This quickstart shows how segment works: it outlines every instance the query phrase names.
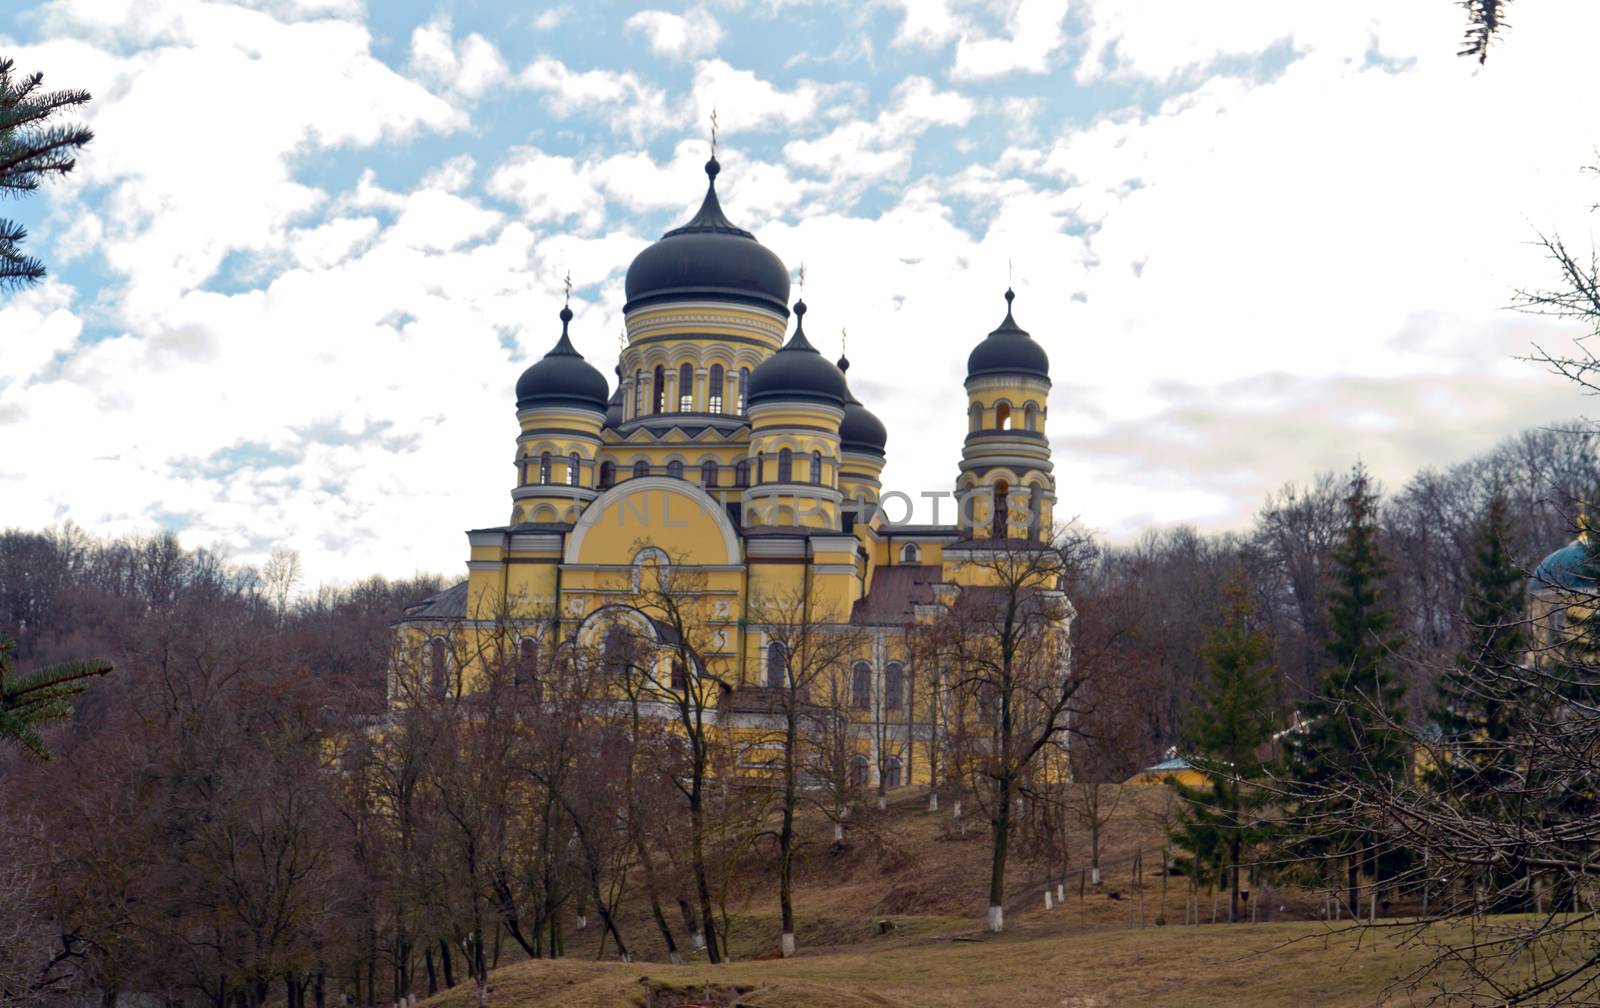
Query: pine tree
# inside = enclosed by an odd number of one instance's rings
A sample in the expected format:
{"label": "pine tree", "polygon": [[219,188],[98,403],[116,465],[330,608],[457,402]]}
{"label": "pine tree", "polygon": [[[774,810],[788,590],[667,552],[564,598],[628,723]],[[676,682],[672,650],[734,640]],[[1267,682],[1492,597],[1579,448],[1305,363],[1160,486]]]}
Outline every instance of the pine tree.
{"label": "pine tree", "polygon": [[[94,139],[91,131],[81,126],[50,124],[52,117],[66,109],[86,104],[92,96],[81,90],[47,92],[39,90],[44,76],[38,72],[13,80],[14,61],[0,57],[0,195],[21,195],[34,191],[45,176],[68,174],[75,165],[74,152]],[[0,219],[0,291],[35,284],[46,274],[41,260],[21,253],[20,246],[28,232],[16,221]]]}
{"label": "pine tree", "polygon": [[1258,752],[1273,734],[1274,684],[1267,664],[1273,647],[1265,634],[1253,626],[1249,602],[1244,584],[1237,579],[1226,586],[1223,623],[1209,630],[1202,652],[1209,676],[1184,732],[1190,749],[1189,762],[1208,778],[1202,787],[1189,787],[1173,779],[1172,785],[1184,802],[1183,821],[1171,837],[1180,848],[1189,852],[1190,872],[1199,881],[1215,874],[1225,876],[1230,890],[1230,921],[1240,920],[1240,868],[1245,851],[1263,836],[1256,815],[1267,796],[1255,785],[1266,773]]}
{"label": "pine tree", "polygon": [[14,640],[0,640],[0,740],[16,741],[42,760],[52,756],[34,727],[44,722],[65,717],[71,714],[71,700],[87,688],[89,678],[107,674],[112,670],[111,663],[99,660],[77,661],[58,664],[18,676],[14,670]]}
{"label": "pine tree", "polygon": [[1357,882],[1363,864],[1378,879],[1392,876],[1406,861],[1403,851],[1376,849],[1375,838],[1350,823],[1339,794],[1352,778],[1369,784],[1399,780],[1408,772],[1408,750],[1385,720],[1399,718],[1406,687],[1392,675],[1392,656],[1399,643],[1394,631],[1395,616],[1386,599],[1383,584],[1389,570],[1380,550],[1377,499],[1364,465],[1355,466],[1345,502],[1346,524],[1331,558],[1332,582],[1327,591],[1330,640],[1327,648],[1330,664],[1321,678],[1319,693],[1300,707],[1300,728],[1286,737],[1286,777],[1292,782],[1291,819],[1304,834],[1295,841],[1298,850],[1325,858],[1344,857],[1352,913],[1358,902]]}

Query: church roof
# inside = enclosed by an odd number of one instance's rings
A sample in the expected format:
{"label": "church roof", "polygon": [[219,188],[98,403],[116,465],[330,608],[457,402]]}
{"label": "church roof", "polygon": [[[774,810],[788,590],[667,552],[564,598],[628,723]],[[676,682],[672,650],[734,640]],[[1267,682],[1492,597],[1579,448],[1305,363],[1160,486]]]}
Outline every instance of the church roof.
{"label": "church roof", "polygon": [[802,299],[795,304],[796,329],[787,343],[753,370],[747,384],[747,402],[751,405],[772,401],[812,401],[842,407],[848,394],[844,375],[835,365],[824,358],[807,339],[802,328],[806,307]]}
{"label": "church roof", "polygon": [[1600,551],[1586,540],[1591,535],[1586,529],[1577,540],[1547,556],[1536,569],[1529,586],[1532,591],[1566,591],[1593,592],[1600,591]]}
{"label": "church roof", "polygon": [[931,603],[934,599],[933,586],[941,582],[943,568],[939,565],[904,564],[876,567],[868,592],[853,604],[850,622],[855,625],[899,626],[913,621],[915,605]]}
{"label": "church roof", "polygon": [[420,620],[459,619],[465,618],[469,582],[462,581],[405,609],[403,621]]}
{"label": "church roof", "polygon": [[562,332],[556,344],[546,355],[523,372],[516,384],[517,405],[519,409],[535,406],[564,406],[605,413],[610,389],[602,374],[585,360],[572,344],[568,334],[568,325],[573,316],[569,306],[564,306],[560,313]]}
{"label": "church roof", "polygon": [[856,398],[848,386],[847,373],[850,365],[847,357],[841,355],[835,366],[846,378],[844,416],[841,421],[839,433],[842,450],[863,452],[880,456],[884,456],[887,439],[886,426]]}
{"label": "church roof", "polygon": [[1047,353],[1031,336],[1015,322],[1012,312],[1012,303],[1016,295],[1009,287],[1004,294],[1007,307],[1005,319],[969,355],[968,378],[994,374],[1023,375],[1049,379],[1049,362]]}
{"label": "church roof", "polygon": [[688,223],[670,230],[636,257],[625,275],[626,311],[663,301],[704,300],[751,304],[774,310],[787,317],[790,285],[787,268],[777,255],[758,242],[751,233],[732,224],[723,214],[714,184],[721,165],[714,157],[705,164],[709,184],[700,209]]}

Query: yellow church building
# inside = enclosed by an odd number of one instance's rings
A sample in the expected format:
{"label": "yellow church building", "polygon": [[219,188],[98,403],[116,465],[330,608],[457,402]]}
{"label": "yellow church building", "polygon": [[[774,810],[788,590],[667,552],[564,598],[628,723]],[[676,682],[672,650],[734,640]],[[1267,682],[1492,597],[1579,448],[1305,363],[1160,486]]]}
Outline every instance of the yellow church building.
{"label": "yellow church building", "polygon": [[[592,643],[619,619],[659,635],[659,624],[627,610],[642,570],[668,565],[692,573],[707,644],[696,654],[696,674],[712,674],[725,685],[717,709],[729,723],[760,716],[762,691],[771,687],[773,635],[757,618],[763,598],[802,598],[809,621],[851,629],[861,644],[847,676],[851,721],[860,727],[860,754],[852,771],[863,785],[926,783],[934,699],[914,693],[908,630],[984,577],[983,557],[1017,541],[1047,542],[1056,494],[1047,430],[1050,382],[1047,352],[1013,319],[1011,290],[1005,291],[1005,318],[971,350],[965,384],[969,427],[953,484],[960,519],[952,525],[891,525],[878,508],[888,437],[883,423],[850,391],[847,360],[829,361],[807,340],[803,300],[790,305],[790,273],[777,255],[727,219],[717,199],[715,156],[705,166],[709,184],[697,214],[639,253],[626,273],[625,340],[612,384],[571,344],[571,308],[562,307],[560,338],[516,380],[517,435],[508,521],[468,532],[467,580],[411,608],[398,625],[402,638],[426,643],[423,660],[441,668],[461,653],[456,637],[511,618],[531,648],[553,639]],[[470,691],[470,669],[453,678]]]}

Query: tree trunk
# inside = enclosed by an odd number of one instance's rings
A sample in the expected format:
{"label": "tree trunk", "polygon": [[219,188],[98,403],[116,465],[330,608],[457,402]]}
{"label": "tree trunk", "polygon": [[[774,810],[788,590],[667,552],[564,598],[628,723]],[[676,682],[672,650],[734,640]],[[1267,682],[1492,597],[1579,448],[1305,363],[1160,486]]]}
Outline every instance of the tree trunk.
{"label": "tree trunk", "polygon": [[703,770],[697,766],[690,799],[691,813],[691,843],[692,863],[700,906],[700,914],[708,960],[712,964],[721,963],[721,957],[716,936],[710,885],[706,869],[704,846],[704,815],[701,777]]}
{"label": "tree trunk", "polygon": [[1000,775],[998,780],[993,825],[991,872],[986,930],[997,933],[1003,929],[1003,912],[1004,878],[1010,831],[1012,781],[1008,776]]}
{"label": "tree trunk", "polygon": [[444,985],[447,990],[452,989],[455,985],[454,969],[448,941],[441,937],[438,942],[439,946]]}
{"label": "tree trunk", "polygon": [[798,727],[795,722],[793,708],[794,698],[791,698],[784,752],[784,788],[782,818],[779,836],[780,845],[779,856],[779,887],[781,922],[781,957],[786,958],[795,955],[795,927],[792,900],[792,871],[794,820],[797,801],[797,779],[795,763],[796,738]]}
{"label": "tree trunk", "polygon": [[676,898],[686,929],[690,936],[690,944],[691,952],[697,952],[705,948],[704,936],[697,923],[693,908],[688,899],[680,893]]}

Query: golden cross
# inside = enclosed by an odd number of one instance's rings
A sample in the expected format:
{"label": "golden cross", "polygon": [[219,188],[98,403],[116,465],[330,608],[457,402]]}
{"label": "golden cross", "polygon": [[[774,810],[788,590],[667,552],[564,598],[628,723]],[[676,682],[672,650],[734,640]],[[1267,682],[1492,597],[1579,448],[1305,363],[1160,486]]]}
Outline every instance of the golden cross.
{"label": "golden cross", "polygon": [[711,154],[712,158],[716,158],[717,148],[717,135],[718,121],[715,103],[710,117],[711,127]]}
{"label": "golden cross", "polygon": [[841,356],[847,356],[847,331],[845,327],[841,327]]}
{"label": "golden cross", "polygon": [[570,296],[572,288],[572,283],[570,275],[570,270],[568,270],[564,278],[565,298],[566,303],[570,304]]}
{"label": "golden cross", "polygon": [[798,283],[802,296],[804,291],[806,274],[806,269],[804,263],[802,262],[799,267],[798,274]]}
{"label": "golden cross", "polygon": [[1014,286],[1013,267],[1012,260],[1008,259],[1008,287]]}

